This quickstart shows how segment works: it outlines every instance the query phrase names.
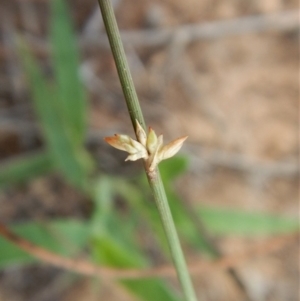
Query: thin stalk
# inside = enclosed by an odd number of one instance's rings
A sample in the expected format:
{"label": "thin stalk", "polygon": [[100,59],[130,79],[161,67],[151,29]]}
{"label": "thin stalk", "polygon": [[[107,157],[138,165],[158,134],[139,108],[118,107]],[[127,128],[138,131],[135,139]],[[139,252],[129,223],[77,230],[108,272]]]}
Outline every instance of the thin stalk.
{"label": "thin stalk", "polygon": [[164,187],[161,178],[160,174],[158,170],[155,171],[156,175],[151,177],[147,172],[148,179],[162,222],[167,238],[173,260],[177,273],[180,282],[185,295],[187,301],[195,301],[197,300],[191,280],[183,253],[178,236],[174,222],[170,209]]}
{"label": "thin stalk", "polygon": [[[119,77],[123,91],[134,130],[136,129],[136,118],[145,130],[145,124],[142,112],[131,75],[122,42],[111,2],[110,0],[98,0],[100,7],[104,23],[116,65]],[[172,257],[177,273],[180,282],[186,299],[186,301],[197,301],[196,295],[194,290],[184,257],[170,209],[160,174],[158,169],[150,173],[145,164],[145,169],[148,179],[162,222],[164,230],[166,234]]]}
{"label": "thin stalk", "polygon": [[136,118],[145,130],[145,123],[144,119],[137,95],[132,78],[126,57],[123,45],[121,39],[120,34],[114,13],[113,7],[110,0],[98,0],[107,34],[115,62],[120,81],[130,117],[135,130]]}

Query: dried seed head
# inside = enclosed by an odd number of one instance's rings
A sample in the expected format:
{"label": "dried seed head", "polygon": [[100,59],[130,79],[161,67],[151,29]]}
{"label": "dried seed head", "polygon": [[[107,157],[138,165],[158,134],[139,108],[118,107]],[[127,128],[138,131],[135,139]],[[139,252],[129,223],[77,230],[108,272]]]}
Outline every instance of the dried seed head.
{"label": "dried seed head", "polygon": [[129,160],[134,161],[143,158],[147,164],[148,171],[153,172],[159,163],[161,161],[169,158],[175,155],[179,151],[182,146],[183,142],[187,139],[187,136],[182,137],[175,140],[163,146],[163,135],[157,136],[154,130],[150,127],[147,135],[137,120],[136,123],[136,132],[138,141],[135,140],[126,135],[120,135],[116,134],[112,137],[108,137],[104,138],[106,142],[116,148],[129,153],[129,155],[125,161]]}

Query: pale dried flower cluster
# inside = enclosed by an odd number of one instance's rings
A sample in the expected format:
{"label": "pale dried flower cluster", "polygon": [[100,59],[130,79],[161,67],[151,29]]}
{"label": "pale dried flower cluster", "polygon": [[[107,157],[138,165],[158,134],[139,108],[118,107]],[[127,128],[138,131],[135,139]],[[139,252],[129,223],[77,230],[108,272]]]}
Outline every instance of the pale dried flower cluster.
{"label": "pale dried flower cluster", "polygon": [[157,136],[154,130],[149,126],[148,136],[137,120],[136,121],[136,129],[137,141],[126,135],[122,135],[116,134],[111,137],[104,137],[105,141],[115,148],[128,152],[129,154],[125,161],[129,160],[134,161],[143,158],[146,162],[147,169],[151,172],[154,171],[158,163],[175,155],[180,149],[183,143],[187,138],[188,136],[181,137],[163,146],[163,135]]}

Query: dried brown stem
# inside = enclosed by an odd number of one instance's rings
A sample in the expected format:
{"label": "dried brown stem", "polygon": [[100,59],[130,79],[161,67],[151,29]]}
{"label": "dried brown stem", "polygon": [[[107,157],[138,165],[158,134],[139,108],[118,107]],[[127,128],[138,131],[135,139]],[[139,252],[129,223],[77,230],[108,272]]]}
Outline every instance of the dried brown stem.
{"label": "dried brown stem", "polygon": [[[96,276],[105,279],[131,279],[157,277],[176,277],[176,270],[171,266],[166,266],[151,268],[147,270],[133,269],[121,270],[98,266],[85,260],[72,259],[61,256],[36,245],[15,234],[4,225],[0,223],[0,235],[10,242],[31,255],[32,256],[44,262],[66,270],[87,276]],[[198,275],[214,269],[227,269],[235,267],[255,257],[266,255],[281,249],[289,245],[298,241],[299,237],[299,233],[287,234],[268,239],[265,241],[247,249],[239,254],[227,255],[219,259],[212,261],[207,261],[199,260],[189,265],[189,270],[192,275]]]}

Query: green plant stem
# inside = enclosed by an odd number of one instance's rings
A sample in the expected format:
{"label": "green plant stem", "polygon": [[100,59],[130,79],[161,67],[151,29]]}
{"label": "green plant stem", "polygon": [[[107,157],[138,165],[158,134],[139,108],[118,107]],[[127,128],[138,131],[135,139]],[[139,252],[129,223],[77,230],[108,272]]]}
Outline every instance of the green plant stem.
{"label": "green plant stem", "polygon": [[[111,48],[113,54],[121,84],[134,130],[136,127],[136,118],[145,130],[145,124],[144,120],[129,68],[118,28],[112,5],[110,0],[98,0]],[[180,244],[178,236],[172,216],[160,174],[158,169],[151,173],[147,172],[146,164],[145,168],[150,186],[161,218],[171,252],[172,258],[176,268],[178,277],[182,287],[185,297],[187,301],[197,301],[185,260]]]}
{"label": "green plant stem", "polygon": [[127,61],[124,49],[115,17],[113,8],[110,0],[98,0],[100,7],[103,19],[107,33],[110,45],[116,65],[117,70],[126,102],[128,110],[134,129],[136,125],[136,118],[145,130],[145,123],[141,108],[138,99],[132,78]]}
{"label": "green plant stem", "polygon": [[147,174],[149,183],[160,215],[167,238],[174,264],[176,268],[178,277],[185,295],[187,301],[193,301],[197,300],[188,271],[185,259],[183,254],[178,236],[168,202],[164,188],[159,171],[156,169],[154,176]]}

